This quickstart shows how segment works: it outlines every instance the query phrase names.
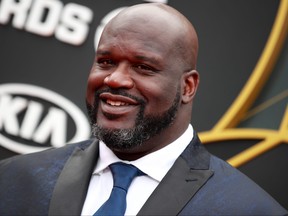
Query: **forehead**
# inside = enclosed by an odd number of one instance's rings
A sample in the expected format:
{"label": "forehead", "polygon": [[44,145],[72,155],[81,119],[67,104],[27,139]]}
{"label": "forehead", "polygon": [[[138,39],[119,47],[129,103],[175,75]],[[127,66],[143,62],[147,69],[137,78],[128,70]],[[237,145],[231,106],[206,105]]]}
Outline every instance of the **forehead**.
{"label": "forehead", "polygon": [[116,53],[120,55],[126,55],[131,54],[136,57],[141,58],[145,58],[149,56],[150,59],[154,59],[156,61],[160,61],[165,58],[169,55],[173,54],[171,47],[173,43],[171,39],[165,30],[161,29],[152,28],[150,24],[141,24],[133,22],[127,22],[120,25],[111,25],[105,29],[101,37],[97,51],[97,55],[108,55]]}
{"label": "forehead", "polygon": [[96,53],[96,57],[97,59],[101,58],[111,58],[118,61],[124,60],[128,60],[130,62],[136,62],[140,63],[140,62],[149,64],[152,66],[158,67],[158,69],[164,68],[168,63],[166,60],[168,58],[161,53],[161,52],[153,50],[145,49],[146,48],[145,46],[142,50],[140,46],[136,46],[140,48],[136,48],[134,49],[129,43],[117,44],[116,43],[115,47],[113,43],[107,43],[109,44],[103,43],[105,44],[100,44],[98,48]]}

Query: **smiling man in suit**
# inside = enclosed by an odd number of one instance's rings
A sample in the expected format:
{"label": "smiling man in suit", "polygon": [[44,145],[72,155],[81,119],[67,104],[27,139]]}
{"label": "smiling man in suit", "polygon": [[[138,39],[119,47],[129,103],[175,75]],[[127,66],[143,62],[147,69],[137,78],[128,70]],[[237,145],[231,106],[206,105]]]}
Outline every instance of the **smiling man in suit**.
{"label": "smiling man in suit", "polygon": [[[112,214],[123,215],[283,215],[288,213],[277,202],[251,180],[222,160],[208,153],[201,143],[190,122],[192,115],[192,105],[199,81],[199,75],[196,69],[198,46],[197,35],[192,25],[184,16],[174,9],[164,4],[149,3],[129,7],[121,12],[107,24],[101,37],[93,66],[88,79],[87,94],[87,107],[95,139],[69,145],[63,148],[49,150],[34,154],[19,156],[2,161],[0,167],[0,215],[94,215]],[[131,183],[124,198],[128,203],[118,208],[123,212],[115,212],[118,207],[106,207],[110,213],[99,212],[107,203],[111,204],[109,196],[114,189],[115,172],[111,165],[120,162],[133,165],[133,169],[142,175],[130,178]],[[128,172],[120,170],[120,175],[125,176]],[[121,201],[112,204],[117,205]]]}

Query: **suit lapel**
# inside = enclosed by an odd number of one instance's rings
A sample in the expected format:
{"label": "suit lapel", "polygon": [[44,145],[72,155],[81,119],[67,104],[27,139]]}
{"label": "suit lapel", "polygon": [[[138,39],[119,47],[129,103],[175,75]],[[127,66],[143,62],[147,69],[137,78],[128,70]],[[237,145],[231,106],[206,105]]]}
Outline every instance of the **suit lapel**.
{"label": "suit lapel", "polygon": [[191,142],[174,164],[144,205],[139,212],[138,215],[177,215],[184,207],[187,203],[206,182],[213,175],[213,171],[209,170],[210,159],[210,155],[205,149],[200,142],[196,134]]}
{"label": "suit lapel", "polygon": [[86,148],[76,148],[67,162],[64,167],[58,179],[54,190],[51,199],[49,211],[49,215],[80,215],[82,208],[85,199],[91,176],[99,154],[98,149],[98,143],[99,142],[95,141]]}

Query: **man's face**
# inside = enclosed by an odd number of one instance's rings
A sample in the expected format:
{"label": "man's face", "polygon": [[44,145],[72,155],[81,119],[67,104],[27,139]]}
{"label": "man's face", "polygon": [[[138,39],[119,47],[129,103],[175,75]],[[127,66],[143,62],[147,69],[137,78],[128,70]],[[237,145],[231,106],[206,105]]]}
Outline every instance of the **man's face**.
{"label": "man's face", "polygon": [[181,99],[181,73],[180,68],[177,64],[177,59],[171,50],[171,42],[167,33],[156,28],[146,29],[142,30],[141,27],[126,23],[126,25],[118,28],[113,25],[104,31],[97,51],[95,61],[88,79],[87,98],[87,105],[90,117],[93,124],[93,133],[113,149],[129,149],[139,145],[169,127],[170,127],[177,113]]}

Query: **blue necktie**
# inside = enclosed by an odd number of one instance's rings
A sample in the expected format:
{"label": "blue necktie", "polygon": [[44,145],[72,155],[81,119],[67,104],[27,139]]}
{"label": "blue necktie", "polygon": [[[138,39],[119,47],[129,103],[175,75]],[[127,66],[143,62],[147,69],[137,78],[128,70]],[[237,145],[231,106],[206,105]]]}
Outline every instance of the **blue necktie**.
{"label": "blue necktie", "polygon": [[144,173],[139,170],[139,169],[132,165],[123,163],[122,162],[118,162],[113,164],[109,166],[112,172],[113,176],[113,182],[114,180],[112,191],[109,198],[94,214],[94,216],[100,216],[107,215],[111,216],[120,215],[124,215],[126,210],[126,197],[128,188],[130,185],[135,176],[143,175]]}

